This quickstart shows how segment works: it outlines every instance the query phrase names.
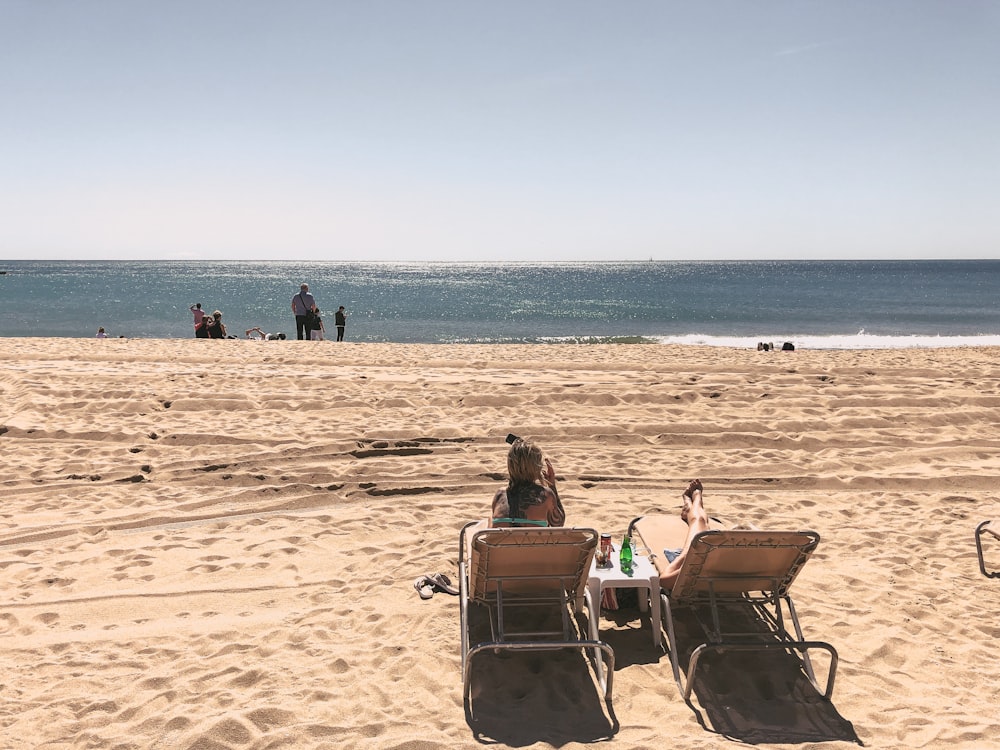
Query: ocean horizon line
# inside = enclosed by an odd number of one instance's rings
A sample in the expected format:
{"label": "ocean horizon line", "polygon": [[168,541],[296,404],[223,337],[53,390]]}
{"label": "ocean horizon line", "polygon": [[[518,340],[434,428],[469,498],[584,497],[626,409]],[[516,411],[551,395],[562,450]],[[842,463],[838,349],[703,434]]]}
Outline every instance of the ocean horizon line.
{"label": "ocean horizon line", "polygon": [[233,258],[205,258],[194,255],[190,257],[142,258],[20,258],[0,259],[0,272],[4,263],[153,263],[157,264],[168,263],[188,264],[193,263],[259,263],[279,265],[297,264],[342,265],[456,265],[465,266],[488,265],[518,265],[535,266],[558,265],[667,264],[745,264],[750,265],[762,263],[817,264],[848,264],[869,263],[876,264],[965,263],[1000,263],[1000,259],[971,257],[963,258],[934,257],[922,258],[865,257],[809,258],[649,258],[567,259],[557,260],[501,260],[497,259],[469,260],[441,259],[383,259]]}

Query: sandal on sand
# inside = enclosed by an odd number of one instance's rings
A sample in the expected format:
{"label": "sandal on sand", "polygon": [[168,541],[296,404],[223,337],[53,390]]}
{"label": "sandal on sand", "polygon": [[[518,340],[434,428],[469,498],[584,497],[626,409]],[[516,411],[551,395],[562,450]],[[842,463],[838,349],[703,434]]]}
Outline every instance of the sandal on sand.
{"label": "sandal on sand", "polygon": [[438,573],[428,577],[428,580],[434,584],[435,588],[451,595],[459,595],[459,590],[452,583],[449,577],[443,573]]}
{"label": "sandal on sand", "polygon": [[414,588],[419,594],[421,599],[429,599],[433,596],[434,590],[434,584],[428,576],[421,576],[414,580]]}

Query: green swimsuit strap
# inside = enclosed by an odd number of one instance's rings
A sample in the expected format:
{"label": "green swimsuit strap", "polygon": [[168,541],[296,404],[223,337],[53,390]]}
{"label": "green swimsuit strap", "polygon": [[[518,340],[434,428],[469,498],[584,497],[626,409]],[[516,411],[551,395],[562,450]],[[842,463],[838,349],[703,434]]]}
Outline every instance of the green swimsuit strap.
{"label": "green swimsuit strap", "polygon": [[547,527],[548,525],[547,520],[518,519],[505,517],[506,518],[492,518],[494,524],[499,523],[506,523]]}

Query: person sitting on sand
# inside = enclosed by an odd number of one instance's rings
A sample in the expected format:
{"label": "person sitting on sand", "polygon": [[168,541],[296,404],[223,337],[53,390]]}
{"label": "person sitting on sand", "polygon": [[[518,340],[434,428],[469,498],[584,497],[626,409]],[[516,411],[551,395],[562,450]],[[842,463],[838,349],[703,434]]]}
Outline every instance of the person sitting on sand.
{"label": "person sitting on sand", "polygon": [[210,338],[209,332],[211,324],[214,322],[214,318],[210,315],[205,314],[199,323],[195,324],[194,329],[196,339],[197,338]]}
{"label": "person sitting on sand", "polygon": [[518,438],[510,446],[507,459],[509,479],[507,487],[496,492],[492,502],[492,525],[498,527],[523,526],[543,526],[560,527],[565,524],[565,512],[557,492],[554,467],[548,459],[544,458],[539,447],[530,441]]}
{"label": "person sitting on sand", "polygon": [[[214,338],[212,331],[215,326],[215,319],[211,314],[206,314],[203,319],[201,324],[202,338]],[[196,330],[196,336],[197,334],[197,328]]]}
{"label": "person sitting on sand", "polygon": [[699,533],[710,529],[710,521],[704,506],[703,497],[703,487],[700,480],[694,479],[689,485],[683,494],[683,506],[680,514],[682,519],[688,524],[688,530],[683,548],[675,550],[664,550],[668,560],[668,565],[665,572],[660,577],[660,585],[663,590],[670,591],[677,579],[694,537]]}
{"label": "person sitting on sand", "polygon": [[222,312],[216,309],[212,314],[212,320],[209,325],[209,337],[215,339],[223,339],[227,337],[227,333],[226,328],[222,321]]}
{"label": "person sitting on sand", "polygon": [[96,338],[102,339],[107,338],[107,334],[104,327],[99,327],[98,331],[96,335]]}

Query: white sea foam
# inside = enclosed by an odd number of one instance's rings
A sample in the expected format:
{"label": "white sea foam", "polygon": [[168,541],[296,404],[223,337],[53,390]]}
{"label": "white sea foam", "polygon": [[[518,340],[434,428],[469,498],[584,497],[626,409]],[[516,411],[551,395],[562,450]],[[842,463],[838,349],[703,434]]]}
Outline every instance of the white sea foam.
{"label": "white sea foam", "polygon": [[751,337],[721,336],[694,334],[654,337],[657,342],[667,344],[696,345],[756,349],[759,342],[773,344],[779,351],[785,342],[790,342],[798,349],[869,350],[878,349],[933,348],[1000,346],[1000,335],[960,336],[902,335],[894,336],[866,334],[862,331],[852,335],[817,335],[791,336],[783,334],[769,334]]}

